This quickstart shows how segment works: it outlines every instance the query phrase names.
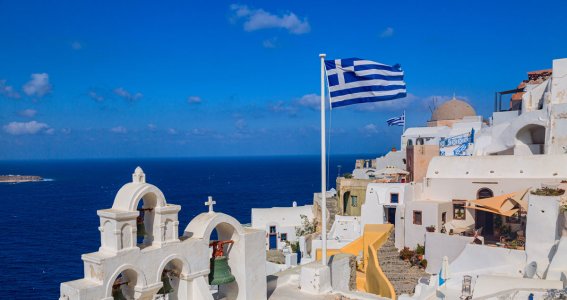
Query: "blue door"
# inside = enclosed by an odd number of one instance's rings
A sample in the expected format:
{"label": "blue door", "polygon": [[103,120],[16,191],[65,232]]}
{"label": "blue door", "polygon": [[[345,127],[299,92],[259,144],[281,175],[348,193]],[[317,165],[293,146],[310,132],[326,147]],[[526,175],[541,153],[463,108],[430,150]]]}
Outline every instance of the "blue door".
{"label": "blue door", "polygon": [[272,249],[276,249],[277,247],[277,234],[270,234],[269,239],[269,248]]}

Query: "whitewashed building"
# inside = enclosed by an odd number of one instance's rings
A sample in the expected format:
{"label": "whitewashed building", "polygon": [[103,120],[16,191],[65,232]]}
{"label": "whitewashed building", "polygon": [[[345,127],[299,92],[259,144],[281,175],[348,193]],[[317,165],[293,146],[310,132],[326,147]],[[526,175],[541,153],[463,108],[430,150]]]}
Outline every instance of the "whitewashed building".
{"label": "whitewashed building", "polygon": [[314,217],[312,205],[298,206],[295,201],[291,207],[256,208],[253,208],[251,213],[252,219],[251,227],[265,232],[266,236],[265,249],[282,249],[290,243],[297,242],[296,229],[302,226],[302,220],[301,216],[305,216],[311,223]]}

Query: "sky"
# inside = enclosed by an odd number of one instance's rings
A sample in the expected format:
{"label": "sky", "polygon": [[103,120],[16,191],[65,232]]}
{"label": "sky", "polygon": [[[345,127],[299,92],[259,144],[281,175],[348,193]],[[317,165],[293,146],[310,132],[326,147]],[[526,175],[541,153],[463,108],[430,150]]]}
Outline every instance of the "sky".
{"label": "sky", "polygon": [[29,159],[281,155],[317,154],[320,150],[320,68],[319,53],[326,53],[329,59],[357,57],[392,65],[400,63],[405,72],[408,95],[406,99],[338,108],[328,114],[331,154],[384,153],[392,147],[399,147],[401,127],[387,127],[385,120],[407,111],[407,126],[425,126],[433,106],[456,96],[469,102],[481,116],[489,118],[494,106],[494,92],[515,88],[530,70],[551,68],[553,59],[567,57],[567,31],[564,25],[565,1],[522,2],[517,1],[240,1],[58,1],[0,0],[0,160]]}

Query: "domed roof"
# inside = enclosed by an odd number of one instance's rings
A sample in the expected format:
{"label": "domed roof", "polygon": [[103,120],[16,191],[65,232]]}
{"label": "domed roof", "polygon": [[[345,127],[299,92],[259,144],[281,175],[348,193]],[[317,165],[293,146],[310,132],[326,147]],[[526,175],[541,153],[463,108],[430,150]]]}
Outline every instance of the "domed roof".
{"label": "domed roof", "polygon": [[454,120],[461,119],[467,116],[476,116],[476,113],[473,107],[464,101],[457,99],[454,96],[452,99],[444,103],[437,108],[436,108],[431,117],[431,121],[448,120]]}

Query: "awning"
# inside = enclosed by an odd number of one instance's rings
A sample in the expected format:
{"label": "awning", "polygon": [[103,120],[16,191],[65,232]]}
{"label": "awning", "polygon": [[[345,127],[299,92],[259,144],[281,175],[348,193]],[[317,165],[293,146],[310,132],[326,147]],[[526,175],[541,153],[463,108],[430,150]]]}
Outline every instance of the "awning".
{"label": "awning", "polygon": [[387,166],[387,167],[374,172],[375,174],[388,175],[406,175],[410,173],[402,169],[392,166]]}
{"label": "awning", "polygon": [[518,206],[527,212],[527,202],[524,198],[528,190],[517,191],[518,192],[501,195],[489,198],[479,199],[470,201],[469,203],[474,205],[464,206],[467,208],[490,212],[496,214],[507,216],[511,216],[519,210]]}

